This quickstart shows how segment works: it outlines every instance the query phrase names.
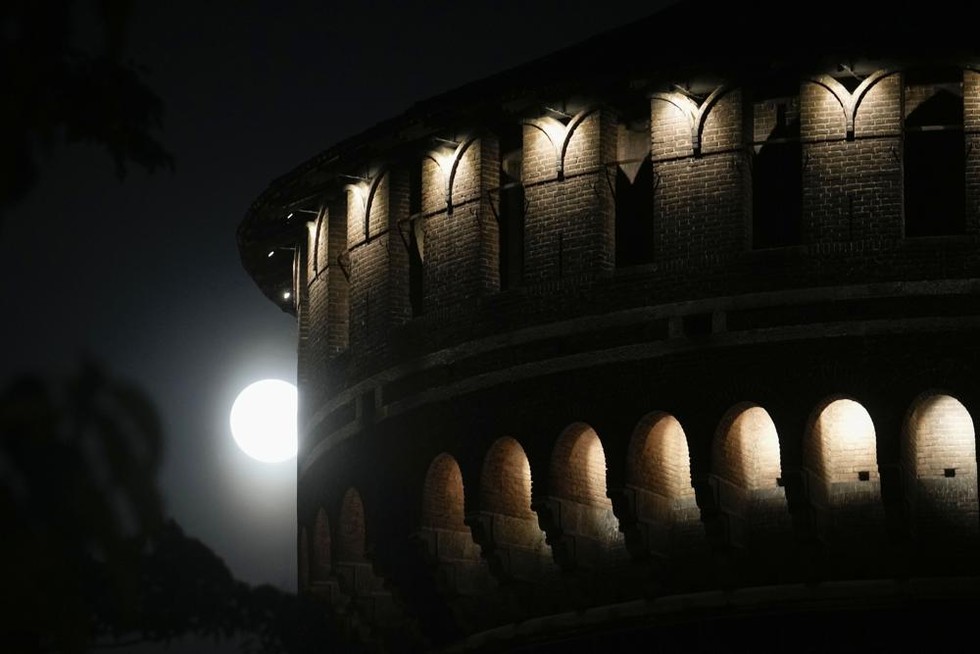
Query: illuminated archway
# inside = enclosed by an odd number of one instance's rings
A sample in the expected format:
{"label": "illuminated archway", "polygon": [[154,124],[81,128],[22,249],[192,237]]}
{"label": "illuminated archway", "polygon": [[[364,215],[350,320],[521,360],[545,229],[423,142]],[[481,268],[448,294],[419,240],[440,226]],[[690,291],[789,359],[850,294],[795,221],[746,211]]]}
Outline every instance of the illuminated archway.
{"label": "illuminated archway", "polygon": [[738,405],[729,411],[719,428],[713,444],[712,472],[734,485],[749,490],[778,487],[780,475],[780,450],[778,436],[775,425],[765,408],[752,404],[747,403]]}
{"label": "illuminated archway", "polygon": [[575,423],[564,430],[554,448],[550,469],[553,495],[592,506],[611,508],[611,503],[606,493],[606,462],[603,448],[598,436],[592,428],[583,423]]}
{"label": "illuminated archway", "polygon": [[673,555],[692,551],[692,545],[703,543],[704,534],[691,477],[689,448],[686,435],[679,421],[672,415],[662,412],[653,412],[644,417],[634,430],[628,450],[627,473],[628,486],[635,496],[635,511],[646,549],[659,555]]}
{"label": "illuminated archway", "polygon": [[522,446],[512,437],[502,437],[493,443],[486,455],[481,473],[480,506],[484,510],[520,518],[534,518],[531,508],[531,493],[532,483],[530,465]]}
{"label": "illuminated archway", "polygon": [[761,407],[750,403],[742,403],[732,408],[721,422],[714,438],[712,450],[712,477],[721,511],[726,518],[727,538],[732,545],[746,546],[757,533],[778,530],[788,516],[785,495],[781,482],[780,448],[776,427],[767,411]]}
{"label": "illuminated archway", "polygon": [[844,397],[835,397],[823,401],[812,414],[803,442],[803,457],[811,506],[814,512],[818,534],[828,542],[840,538],[860,543],[865,535],[882,527],[883,513],[880,497],[880,480],[877,460],[875,428],[871,417],[865,408],[855,400]]}
{"label": "illuminated archway", "polygon": [[426,527],[460,530],[464,530],[464,501],[462,475],[458,464],[452,456],[445,452],[436,457],[430,465],[425,480],[423,492],[422,525]]}
{"label": "illuminated archway", "polygon": [[531,505],[532,478],[528,459],[520,443],[511,437],[501,437],[492,444],[485,457],[481,472],[479,495],[480,512],[467,518],[474,539],[479,545],[493,575],[502,580],[522,579],[533,580],[551,571],[553,566],[550,550]]}
{"label": "illuminated archway", "polygon": [[689,448],[685,432],[677,419],[672,415],[661,412],[654,412],[645,417],[635,429],[630,443],[628,455],[628,482],[633,486],[669,499],[694,498],[694,491],[691,481]]}
{"label": "illuminated archway", "polygon": [[915,400],[907,413],[902,432],[902,465],[905,479],[906,499],[914,531],[919,539],[931,539],[963,535],[965,531],[974,536],[977,531],[977,468],[974,424],[969,412],[957,399],[946,394],[924,393]]}

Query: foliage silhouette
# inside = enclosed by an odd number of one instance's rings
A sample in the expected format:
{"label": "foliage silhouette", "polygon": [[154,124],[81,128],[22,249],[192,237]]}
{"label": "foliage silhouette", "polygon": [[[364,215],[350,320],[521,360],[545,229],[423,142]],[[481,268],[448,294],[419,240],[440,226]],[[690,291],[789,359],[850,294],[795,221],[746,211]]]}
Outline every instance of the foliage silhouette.
{"label": "foliage silhouette", "polygon": [[0,547],[0,574],[4,580],[0,597],[0,650],[7,652],[78,652],[145,642],[170,643],[187,637],[237,640],[244,649],[259,652],[311,652],[335,647],[337,640],[320,606],[269,586],[254,588],[234,579],[224,562],[201,542],[187,536],[173,520],[164,520],[156,477],[163,455],[162,425],[149,399],[134,386],[109,377],[96,366],[84,365],[78,374],[62,384],[48,384],[32,376],[13,381],[0,395],[0,519],[4,527]]}
{"label": "foliage silhouette", "polygon": [[[0,204],[0,217],[27,195],[38,179],[38,154],[60,143],[84,142],[103,146],[113,159],[118,177],[123,178],[130,162],[152,172],[160,168],[173,168],[173,158],[153,134],[162,125],[163,101],[142,81],[145,70],[123,59],[127,23],[132,6],[132,0],[107,0],[78,3],[74,0],[8,0],[0,5],[0,79],[4,79],[4,100],[0,105]],[[76,23],[86,9],[96,9],[100,38],[93,52],[84,50]]]}

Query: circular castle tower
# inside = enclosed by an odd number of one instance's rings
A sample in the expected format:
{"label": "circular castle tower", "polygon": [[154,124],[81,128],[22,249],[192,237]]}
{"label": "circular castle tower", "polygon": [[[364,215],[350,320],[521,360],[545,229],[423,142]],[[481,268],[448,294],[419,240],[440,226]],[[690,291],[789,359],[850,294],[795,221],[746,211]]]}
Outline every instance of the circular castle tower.
{"label": "circular castle tower", "polygon": [[[275,181],[252,205],[237,234],[244,266],[271,301],[297,317],[300,397],[298,474],[299,584],[350,637],[375,648],[465,651],[588,645],[597,651],[647,642],[759,649],[822,649],[844,636],[853,644],[881,644],[873,626],[964,615],[980,606],[976,428],[980,409],[980,117],[980,55],[959,48],[972,36],[955,11],[909,14],[903,5],[848,7],[811,25],[785,23],[777,2],[741,7],[709,3],[683,4],[557,54],[425,102],[316,156]],[[932,637],[927,629],[890,633],[894,643]]]}

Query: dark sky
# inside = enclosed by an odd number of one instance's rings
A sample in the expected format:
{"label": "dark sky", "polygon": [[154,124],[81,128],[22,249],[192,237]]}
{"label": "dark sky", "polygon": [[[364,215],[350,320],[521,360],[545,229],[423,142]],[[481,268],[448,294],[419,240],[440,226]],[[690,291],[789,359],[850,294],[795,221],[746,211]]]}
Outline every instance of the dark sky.
{"label": "dark sky", "polygon": [[295,322],[265,299],[240,266],[234,232],[249,204],[271,180],[334,143],[402,111],[414,102],[548,53],[592,35],[650,14],[667,0],[413,2],[272,2],[216,0],[211,2],[138,2],[130,30],[129,55],[150,70],[146,80],[167,104],[162,140],[177,160],[175,174],[134,171],[120,185],[107,155],[91,147],[58,148],[43,164],[41,183],[7,219],[0,237],[0,333],[7,348],[0,362],[0,383],[23,371],[65,375],[86,356],[104,364],[112,374],[134,380],[150,394],[164,418],[168,452],[160,480],[169,511],[191,535],[204,540],[243,580],[295,588],[295,461],[273,466],[253,462],[235,448],[228,427],[228,411],[239,389],[266,376],[295,380]]}

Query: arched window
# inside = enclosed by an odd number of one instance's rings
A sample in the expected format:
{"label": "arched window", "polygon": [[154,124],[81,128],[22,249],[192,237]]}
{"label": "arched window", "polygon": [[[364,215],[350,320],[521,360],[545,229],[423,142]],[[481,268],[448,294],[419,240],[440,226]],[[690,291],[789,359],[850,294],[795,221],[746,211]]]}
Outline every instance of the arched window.
{"label": "arched window", "polygon": [[961,69],[910,70],[905,74],[904,97],[904,160],[905,235],[909,237],[960,234],[965,230],[965,159],[963,93],[963,78]]}

